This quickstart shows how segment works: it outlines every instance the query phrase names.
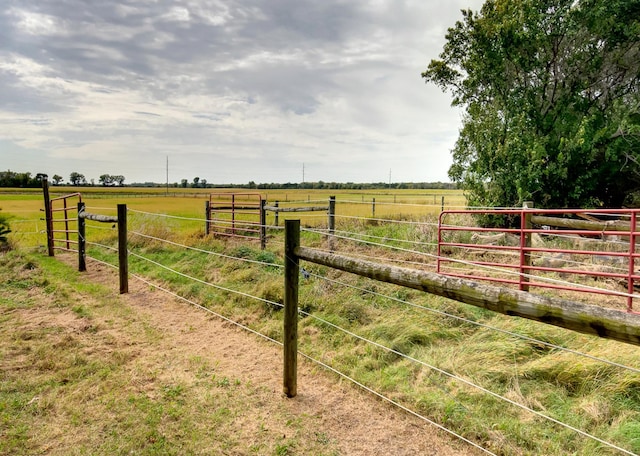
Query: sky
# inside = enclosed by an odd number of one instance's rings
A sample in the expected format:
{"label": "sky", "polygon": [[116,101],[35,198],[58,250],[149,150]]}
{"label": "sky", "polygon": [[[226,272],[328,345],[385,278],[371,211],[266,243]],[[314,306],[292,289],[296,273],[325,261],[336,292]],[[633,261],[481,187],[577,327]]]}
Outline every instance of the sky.
{"label": "sky", "polygon": [[0,170],[61,175],[67,183],[70,172],[78,172],[97,182],[101,174],[125,175],[125,183],[166,181],[173,182],[198,177],[214,184],[257,182],[446,182],[453,147],[461,124],[461,111],[450,106],[451,96],[424,82],[420,75],[443,48],[446,30],[462,17],[460,9],[480,9],[481,0],[0,0]]}

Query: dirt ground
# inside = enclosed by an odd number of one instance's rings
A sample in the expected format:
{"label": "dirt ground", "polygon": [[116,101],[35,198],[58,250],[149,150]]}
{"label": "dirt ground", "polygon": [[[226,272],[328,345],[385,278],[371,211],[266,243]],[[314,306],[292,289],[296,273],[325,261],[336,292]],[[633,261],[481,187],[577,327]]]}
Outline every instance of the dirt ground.
{"label": "dirt ground", "polygon": [[[266,386],[265,393],[252,410],[247,410],[241,421],[243,428],[256,429],[258,417],[275,413],[283,407],[293,416],[311,416],[316,418],[321,432],[335,440],[341,455],[458,455],[481,454],[469,445],[448,435],[429,424],[383,401],[347,382],[339,380],[333,375],[300,357],[298,363],[298,395],[294,398],[286,398],[282,393],[282,356],[280,347],[166,293],[151,289],[147,284],[133,278],[129,282],[129,293],[119,297],[147,319],[148,323],[165,335],[167,358],[199,356],[216,364],[216,372],[229,378],[240,378],[253,384]],[[107,285],[117,293],[117,275],[113,270],[92,262],[86,275],[88,280]],[[276,421],[270,426],[279,426]]]}

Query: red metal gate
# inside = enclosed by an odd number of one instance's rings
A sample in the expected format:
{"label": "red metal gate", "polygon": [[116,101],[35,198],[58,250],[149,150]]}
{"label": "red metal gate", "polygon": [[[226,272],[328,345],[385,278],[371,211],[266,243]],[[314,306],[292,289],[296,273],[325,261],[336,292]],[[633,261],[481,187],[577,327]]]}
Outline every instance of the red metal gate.
{"label": "red metal gate", "polygon": [[77,236],[77,203],[82,201],[81,193],[74,193],[51,199],[49,203],[51,214],[51,229],[53,245],[53,249],[67,250],[71,250],[71,244],[77,244],[77,241],[70,239],[70,234],[74,232]]}
{"label": "red metal gate", "polygon": [[[439,215],[437,271],[445,275],[517,285],[519,289],[527,291],[532,287],[591,293],[620,297],[626,299],[626,311],[633,312],[633,299],[640,296],[634,294],[635,285],[640,279],[635,267],[640,253],[636,253],[636,242],[640,236],[636,222],[639,210],[615,210],[573,209],[550,210],[525,208],[509,210],[446,210]],[[510,217],[518,228],[484,228],[473,225],[478,217]],[[582,282],[593,282],[598,284],[586,286],[576,283],[579,277]]]}
{"label": "red metal gate", "polygon": [[243,238],[253,240],[261,240],[264,224],[262,212],[263,201],[261,195],[256,193],[215,193],[210,195],[205,209],[206,215],[206,234],[210,234]]}

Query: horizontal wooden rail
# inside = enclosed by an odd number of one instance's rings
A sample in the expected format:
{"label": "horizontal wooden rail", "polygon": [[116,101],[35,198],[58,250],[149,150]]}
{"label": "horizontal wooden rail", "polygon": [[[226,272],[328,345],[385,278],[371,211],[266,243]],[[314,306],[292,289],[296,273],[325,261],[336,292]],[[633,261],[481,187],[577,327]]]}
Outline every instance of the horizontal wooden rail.
{"label": "horizontal wooden rail", "polygon": [[617,220],[611,221],[604,221],[598,222],[594,221],[554,217],[531,215],[531,222],[538,225],[545,225],[557,227],[584,230],[609,231],[616,231],[629,232],[631,228],[630,223],[626,221]]}
{"label": "horizontal wooden rail", "polygon": [[311,212],[328,211],[330,207],[326,206],[321,206],[299,207],[289,207],[287,208],[275,206],[265,206],[264,209],[268,211],[275,212]]}
{"label": "horizontal wooden rail", "polygon": [[631,313],[589,305],[552,297],[547,297],[516,290],[484,284],[472,281],[429,272],[377,263],[303,247],[296,247],[293,252],[297,258],[377,280],[423,291],[434,294],[510,316],[516,316],[580,332],[636,345],[640,345],[640,314]]}
{"label": "horizontal wooden rail", "polygon": [[118,216],[110,216],[98,214],[94,214],[88,213],[83,211],[78,213],[78,218],[89,220],[106,223],[118,223]]}

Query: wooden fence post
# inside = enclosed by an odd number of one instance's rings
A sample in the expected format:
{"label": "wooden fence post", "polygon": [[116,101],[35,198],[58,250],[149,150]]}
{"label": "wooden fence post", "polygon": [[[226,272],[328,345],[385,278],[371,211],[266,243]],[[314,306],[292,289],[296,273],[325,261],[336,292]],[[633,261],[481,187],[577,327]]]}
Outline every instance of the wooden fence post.
{"label": "wooden fence post", "polygon": [[127,208],[126,204],[117,204],[118,234],[118,246],[119,268],[119,272],[120,294],[128,293],[128,262],[127,239]]}
{"label": "wooden fence post", "polygon": [[372,218],[375,218],[375,198],[372,198]]}
{"label": "wooden fence post", "polygon": [[47,242],[48,256],[54,256],[54,244],[53,221],[53,216],[49,194],[48,177],[45,173],[41,175],[45,209],[45,217],[47,238]]}
{"label": "wooden fence post", "polygon": [[284,319],[283,334],[284,356],[283,383],[283,393],[290,398],[297,396],[297,342],[298,308],[299,260],[294,251],[300,246],[300,220],[285,220],[285,268]]}
{"label": "wooden fence post", "polygon": [[531,214],[526,211],[526,209],[534,207],[534,203],[530,201],[525,201],[523,204],[523,210],[521,220],[521,224],[523,231],[521,234],[521,259],[520,282],[520,290],[525,291],[529,291],[529,277],[526,276],[530,271],[529,267],[531,266],[531,252],[527,249],[531,248],[532,233],[523,230],[530,230],[532,227],[531,218]]}
{"label": "wooden fence post", "polygon": [[209,236],[210,232],[210,201],[205,201],[205,235]]}
{"label": "wooden fence post", "polygon": [[86,239],[85,235],[86,229],[85,230],[86,223],[84,217],[81,217],[82,212],[84,212],[85,208],[85,202],[78,202],[77,207],[78,219],[77,223],[78,227],[78,271],[82,272],[86,271]]}
{"label": "wooden fence post", "polygon": [[445,211],[444,210],[445,203],[445,199],[444,194],[441,198],[441,212]]}
{"label": "wooden fence post", "polygon": [[335,229],[335,211],[336,197],[334,196],[330,196],[329,198],[328,221],[328,226],[329,234],[333,236]]}
{"label": "wooden fence post", "polygon": [[[276,227],[279,226],[279,213],[276,209],[275,213],[275,217],[274,224]],[[276,200],[274,205],[277,209],[279,206],[279,201]]]}
{"label": "wooden fence post", "polygon": [[261,250],[265,250],[266,246],[266,208],[265,210],[266,200],[264,199],[260,199],[260,238]]}

